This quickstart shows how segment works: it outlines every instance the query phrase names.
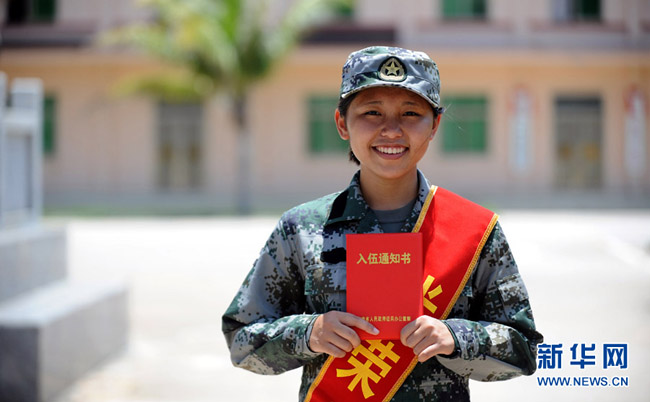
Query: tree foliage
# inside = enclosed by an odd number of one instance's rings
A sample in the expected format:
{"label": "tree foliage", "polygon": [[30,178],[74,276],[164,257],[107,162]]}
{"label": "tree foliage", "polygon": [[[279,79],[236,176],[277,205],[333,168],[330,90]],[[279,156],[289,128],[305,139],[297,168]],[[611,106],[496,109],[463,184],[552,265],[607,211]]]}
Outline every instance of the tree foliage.
{"label": "tree foliage", "polygon": [[345,7],[347,0],[294,0],[283,15],[276,17],[269,12],[268,1],[261,0],[142,0],[142,4],[153,12],[151,20],[137,23],[112,31],[103,38],[103,43],[129,45],[175,68],[168,72],[128,81],[123,87],[127,92],[145,93],[169,100],[201,99],[221,90],[235,100],[244,98],[251,85],[267,76],[272,69],[296,44],[304,32],[330,17],[337,8]]}
{"label": "tree foliage", "polygon": [[130,80],[122,84],[122,92],[148,94],[167,101],[186,101],[203,99],[217,92],[222,92],[229,98],[232,105],[231,116],[237,127],[238,153],[236,203],[239,214],[249,214],[252,206],[250,193],[251,169],[251,138],[247,125],[248,94],[253,84],[267,76],[275,65],[295,46],[304,32],[327,18],[342,7],[349,7],[350,0],[291,0],[287,11],[278,17],[269,12],[268,3],[264,0],[144,0],[143,5],[151,9],[154,15],[150,20],[121,28],[110,33],[104,37],[104,43],[129,45],[173,67],[165,72]]}

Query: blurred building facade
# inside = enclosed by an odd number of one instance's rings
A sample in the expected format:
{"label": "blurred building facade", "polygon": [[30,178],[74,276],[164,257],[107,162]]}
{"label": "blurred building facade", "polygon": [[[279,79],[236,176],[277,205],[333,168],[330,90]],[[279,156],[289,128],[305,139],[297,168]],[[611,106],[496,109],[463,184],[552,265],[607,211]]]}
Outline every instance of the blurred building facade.
{"label": "blurred building facade", "polygon": [[[251,102],[253,198],[256,209],[283,208],[345,187],[356,167],[347,161],[347,144],[338,138],[333,122],[342,65],[350,52],[369,45],[393,45],[426,51],[438,64],[441,74],[443,103],[447,109],[442,126],[420,166],[432,181],[475,199],[527,204],[575,195],[618,202],[650,200],[650,0],[548,0],[529,2],[514,0],[412,0],[405,2],[382,0],[357,0],[352,13],[314,31],[274,73],[254,90]],[[85,203],[145,204],[166,202],[229,209],[235,201],[237,155],[235,131],[224,100],[217,96],[200,104],[170,104],[144,97],[117,97],[112,92],[117,82],[131,74],[159,70],[159,63],[132,52],[98,47],[92,40],[105,29],[151,17],[131,0],[0,0],[0,17],[3,21],[0,69],[12,76],[39,76],[45,84],[44,135],[44,190],[46,206]],[[278,14],[291,0],[269,2]]]}

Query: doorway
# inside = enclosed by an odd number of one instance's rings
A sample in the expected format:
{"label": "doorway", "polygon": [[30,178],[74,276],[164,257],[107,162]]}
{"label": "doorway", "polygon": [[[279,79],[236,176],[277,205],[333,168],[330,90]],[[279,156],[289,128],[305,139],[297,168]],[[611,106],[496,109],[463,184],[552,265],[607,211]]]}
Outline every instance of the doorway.
{"label": "doorway", "polygon": [[555,104],[556,116],[555,183],[557,188],[583,190],[600,188],[602,184],[602,101],[596,97],[558,97]]}
{"label": "doorway", "polygon": [[201,182],[201,175],[202,155],[201,151],[202,133],[202,108],[200,103],[171,103],[161,102],[158,106],[159,133],[158,140],[158,183],[161,190],[180,191],[190,191],[199,189]]}

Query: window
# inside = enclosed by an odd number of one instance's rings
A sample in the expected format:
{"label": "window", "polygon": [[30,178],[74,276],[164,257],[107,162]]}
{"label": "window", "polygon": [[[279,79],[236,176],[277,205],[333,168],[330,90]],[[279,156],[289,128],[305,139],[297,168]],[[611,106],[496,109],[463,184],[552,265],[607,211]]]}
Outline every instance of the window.
{"label": "window", "polygon": [[29,0],[17,1],[7,1],[7,20],[8,24],[20,24],[38,22],[53,22],[56,14],[56,0]]}
{"label": "window", "polygon": [[57,106],[56,97],[49,95],[45,95],[43,102],[43,122],[42,120],[43,128],[42,132],[43,134],[43,152],[45,156],[54,154],[56,147],[56,124]]}
{"label": "window", "polygon": [[325,154],[329,153],[344,154],[348,147],[348,143],[339,137],[334,119],[334,113],[338,103],[338,96],[318,96],[311,96],[308,101],[308,117],[309,149],[310,153],[317,154]]}
{"label": "window", "polygon": [[470,96],[456,96],[454,97],[445,97],[443,104],[447,109],[441,121],[441,128],[443,136],[442,145],[443,152],[448,153],[484,153],[487,148],[487,101],[485,97],[478,96],[474,97]]}
{"label": "window", "polygon": [[601,4],[600,0],[556,0],[553,4],[554,8],[554,17],[557,22],[601,21]]}
{"label": "window", "polygon": [[442,0],[442,10],[443,18],[447,20],[458,20],[462,19],[467,20],[482,20],[486,18],[487,0]]}

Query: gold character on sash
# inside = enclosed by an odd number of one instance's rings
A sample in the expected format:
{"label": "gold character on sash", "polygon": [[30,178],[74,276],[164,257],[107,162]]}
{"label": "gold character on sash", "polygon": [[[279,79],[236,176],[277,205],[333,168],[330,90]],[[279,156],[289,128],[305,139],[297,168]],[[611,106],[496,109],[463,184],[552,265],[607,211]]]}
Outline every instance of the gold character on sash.
{"label": "gold character on sash", "polygon": [[440,284],[436,287],[431,290],[429,290],[432,286],[435,279],[432,275],[428,275],[423,285],[423,291],[424,297],[423,304],[433,315],[437,309],[437,306],[431,302],[431,300],[442,293],[442,288]]}
{"label": "gold character on sash", "polygon": [[[365,399],[369,398],[375,394],[370,387],[369,380],[371,380],[375,383],[379,382],[381,378],[385,377],[391,369],[390,364],[385,361],[386,357],[394,363],[398,362],[400,358],[396,353],[392,351],[393,343],[389,342],[383,344],[381,340],[368,340],[369,347],[366,347],[362,344],[353,350],[348,362],[354,367],[350,369],[337,369],[337,377],[347,377],[354,376],[348,386],[348,390],[352,392],[360,382],[363,395]],[[367,360],[363,364],[356,358],[359,354],[363,355]],[[374,365],[380,369],[379,375],[370,368]],[[379,351],[379,355],[372,353],[376,350]]]}

